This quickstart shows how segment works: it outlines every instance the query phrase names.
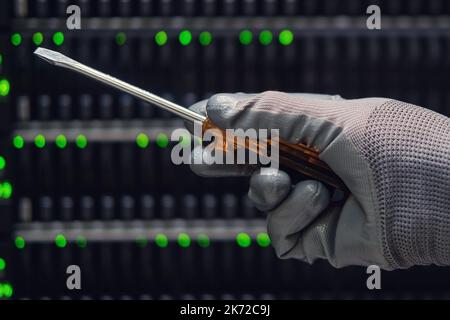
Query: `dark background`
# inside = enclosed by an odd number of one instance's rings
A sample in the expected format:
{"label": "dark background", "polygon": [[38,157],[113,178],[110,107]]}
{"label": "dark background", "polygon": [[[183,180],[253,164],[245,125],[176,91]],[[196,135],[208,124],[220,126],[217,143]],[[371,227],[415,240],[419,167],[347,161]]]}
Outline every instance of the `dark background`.
{"label": "dark background", "polygon": [[[31,54],[36,47],[32,40],[34,32],[42,32],[44,39],[42,46],[60,51],[80,61],[186,106],[219,92],[257,92],[269,90],[339,94],[346,98],[377,96],[394,98],[417,104],[450,116],[450,2],[442,0],[339,1],[331,0],[125,0],[79,1],[24,0],[2,2],[0,12],[0,78],[8,79],[11,85],[10,95],[0,98],[0,155],[6,159],[6,167],[0,171],[0,180],[11,182],[14,196],[0,201],[0,257],[6,261],[6,268],[0,272],[0,283],[10,283],[14,289],[13,298],[111,298],[115,299],[180,298],[344,298],[449,298],[450,269],[434,267],[416,267],[408,270],[382,273],[382,291],[367,291],[365,268],[353,267],[336,270],[323,261],[310,266],[297,261],[278,260],[271,248],[258,246],[254,236],[265,231],[264,215],[253,208],[246,198],[247,179],[206,179],[197,177],[185,166],[174,166],[170,161],[170,148],[161,148],[155,142],[157,135],[182,126],[172,115],[71,72],[50,66]],[[78,264],[82,271],[82,291],[69,291],[66,287],[66,266]],[[67,30],[65,10],[68,4],[80,4],[82,30]],[[366,7],[378,3],[382,13],[382,30],[366,29]],[[286,46],[279,44],[278,35],[285,28],[294,33],[293,43]],[[252,236],[252,244],[246,248],[239,247],[235,238],[240,231]],[[165,233],[169,239],[168,248],[160,248],[153,242],[156,233]],[[137,133],[146,133],[150,139],[149,146],[141,150],[135,143]],[[192,33],[192,43],[183,47],[177,38],[182,29]],[[272,32],[274,40],[268,45],[260,44],[258,36],[263,29]],[[210,45],[202,46],[197,39],[201,31],[209,31],[214,38]],[[239,43],[239,34],[245,28],[254,34],[250,45]],[[193,242],[183,249],[176,241],[180,232],[189,234]],[[168,33],[167,45],[157,46],[154,35],[162,29]],[[199,233],[206,233],[212,242],[206,249],[195,242]],[[63,149],[56,148],[54,140],[60,133],[67,137],[68,145]],[[89,140],[86,148],[79,149],[73,141],[81,133]],[[64,42],[59,47],[52,42],[52,35],[59,31],[64,33]],[[64,248],[56,247],[54,239],[59,233],[69,241]],[[39,133],[47,139],[43,149],[35,147],[34,140]],[[25,145],[19,150],[12,142],[15,136],[24,137]],[[14,46],[9,39],[16,32],[23,38],[19,46]],[[24,237],[26,245],[20,250],[15,244],[16,237]],[[125,44],[119,45],[115,39],[122,31],[126,36]],[[87,240],[87,246],[81,249],[75,240],[81,236]]]}

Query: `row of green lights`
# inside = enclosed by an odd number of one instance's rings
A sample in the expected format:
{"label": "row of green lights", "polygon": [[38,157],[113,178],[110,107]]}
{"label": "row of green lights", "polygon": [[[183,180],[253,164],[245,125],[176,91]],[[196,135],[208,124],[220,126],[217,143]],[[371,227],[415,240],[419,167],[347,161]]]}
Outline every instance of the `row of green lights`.
{"label": "row of green lights", "polygon": [[[75,143],[78,148],[83,149],[87,147],[88,142],[86,136],[82,134],[81,134],[77,136],[75,140]],[[55,143],[57,147],[62,149],[66,147],[67,145],[67,139],[64,135],[60,134],[55,139]]]}
{"label": "row of green lights", "polygon": [[[236,241],[239,246],[245,248],[250,246],[252,241],[251,237],[246,233],[239,233],[236,237]],[[177,238],[178,245],[183,248],[189,248],[192,242],[190,236],[186,233],[180,233]],[[272,243],[267,233],[259,233],[256,237],[257,244],[261,247],[267,247]],[[161,248],[166,248],[169,243],[168,237],[164,234],[161,233],[156,235],[154,240],[156,245]],[[204,249],[210,245],[210,238],[205,234],[201,234],[197,236],[197,244]],[[67,240],[63,234],[57,234],[55,237],[55,245],[60,248],[65,248],[67,245]],[[24,238],[20,236],[15,237],[15,246],[19,249],[25,248],[26,243]],[[81,248],[85,248],[87,245],[87,241],[85,237],[79,236],[76,240],[77,245]],[[144,237],[138,237],[136,240],[136,244],[141,247],[145,247],[149,241]]]}
{"label": "row of green lights", "polygon": [[[291,44],[294,40],[294,36],[292,30],[284,29],[279,33],[278,38],[279,43],[286,46]],[[258,38],[260,43],[264,45],[268,45],[272,43],[274,37],[272,32],[268,30],[262,30],[259,34]],[[188,30],[183,30],[179,33],[178,38],[179,42],[184,46],[189,45],[192,41],[193,37],[191,32]],[[210,45],[212,43],[213,37],[211,33],[207,31],[204,31],[200,33],[198,38],[201,45],[206,46]],[[253,33],[249,30],[244,30],[240,32],[239,37],[241,44],[246,45],[250,44],[253,39]],[[165,45],[168,41],[168,34],[164,31],[160,31],[156,33],[154,38],[157,45],[161,46]],[[116,43],[119,45],[124,45],[126,41],[126,34],[123,32],[119,32],[116,36]]]}
{"label": "row of green lights", "polygon": [[[148,147],[150,141],[149,137],[145,134],[141,133],[136,136],[136,142],[137,146],[141,148],[145,148]],[[161,133],[157,135],[156,140],[156,144],[161,148],[166,148],[169,144],[169,138],[166,134],[162,133]]]}
{"label": "row of green lights", "polygon": [[[292,44],[294,37],[293,32],[287,29],[285,29],[280,32],[278,36],[278,40],[280,44],[286,46]],[[258,36],[259,42],[263,45],[268,45],[272,43],[273,39],[273,33],[269,30],[262,30]],[[253,35],[252,31],[248,30],[244,30],[240,32],[239,37],[240,43],[244,45],[248,45],[252,43],[253,39]]]}
{"label": "row of green lights", "polygon": [[[52,36],[52,40],[53,42],[56,46],[60,46],[63,44],[65,37],[63,32],[57,31],[59,32],[55,32]],[[33,34],[32,39],[33,43],[38,46],[42,44],[44,41],[44,36],[42,32],[37,32]],[[22,35],[19,33],[16,33],[12,34],[10,39],[11,43],[15,46],[17,46],[21,45],[22,41]]]}
{"label": "row of green lights", "polygon": [[[63,248],[67,246],[67,241],[64,235],[62,234],[57,234],[55,237],[55,245],[60,248]],[[26,243],[25,239],[21,236],[17,236],[14,241],[16,248],[20,249],[24,249],[26,245]],[[76,244],[81,248],[85,248],[87,245],[87,239],[82,236],[78,236],[76,240]]]}
{"label": "row of green lights", "polygon": [[[178,244],[182,247],[185,248],[189,247],[191,243],[191,240],[188,234],[184,233],[180,233],[177,239]],[[157,234],[155,238],[155,242],[157,246],[163,248],[167,247],[169,242],[167,236],[163,234]],[[55,245],[60,248],[65,248],[67,245],[67,240],[63,234],[57,234],[55,237]],[[209,238],[206,234],[202,234],[198,236],[197,240],[198,246],[205,247],[209,246]],[[25,248],[26,244],[25,239],[21,236],[17,236],[15,239],[15,246],[19,249]],[[85,237],[79,236],[76,240],[77,245],[82,248],[85,248],[87,245],[87,240]],[[136,242],[139,246],[144,247],[147,245],[147,240],[143,237],[137,237]]]}
{"label": "row of green lights", "polygon": [[[66,247],[68,242],[63,234],[57,234],[55,237],[55,245],[60,248],[64,248]],[[78,236],[76,239],[76,243],[78,247],[83,248],[85,248],[87,245],[87,240],[86,238],[82,236]]]}
{"label": "row of green lights", "polygon": [[[189,235],[185,233],[180,233],[177,238],[177,242],[181,247],[186,248],[191,245],[191,239]],[[155,236],[155,242],[158,247],[163,248],[168,247],[169,241],[166,235],[161,233]],[[210,243],[209,237],[204,234],[200,234],[197,238],[197,242],[200,247],[208,247]],[[146,238],[142,237],[138,237],[136,240],[137,245],[141,247],[145,247],[148,242]]]}
{"label": "row of green lights", "polygon": [[[83,149],[87,147],[88,141],[86,137],[82,133],[75,138],[75,143],[78,148]],[[44,148],[46,145],[46,138],[41,134],[35,135],[34,143],[36,147],[40,148]],[[17,149],[21,149],[25,146],[25,141],[23,137],[17,134],[13,139],[13,146]],[[63,135],[58,135],[55,139],[55,143],[57,147],[62,149],[67,146],[67,138]]]}
{"label": "row of green lights", "polygon": [[0,283],[0,298],[10,298],[13,294],[13,287],[8,283]]}
{"label": "row of green lights", "polygon": [[[279,33],[278,38],[279,43],[283,45],[289,45],[293,42],[294,36],[291,30],[285,29]],[[178,36],[179,43],[186,47],[191,43],[193,38],[192,33],[188,30],[182,30]],[[259,34],[258,38],[260,43],[264,45],[268,45],[272,43],[273,39],[273,33],[269,30],[262,30]],[[201,45],[206,46],[211,45],[213,38],[211,33],[207,31],[202,31],[199,35],[198,39]],[[246,45],[250,44],[253,39],[253,33],[249,30],[244,30],[240,32],[239,37],[241,44]],[[157,45],[162,46],[166,44],[168,40],[168,34],[164,31],[160,31],[155,34],[154,39]],[[53,34],[52,39],[54,44],[58,46],[62,45],[64,41],[64,33],[58,31]],[[40,31],[33,34],[32,39],[36,46],[41,45],[44,41],[44,36]],[[121,46],[126,43],[127,37],[125,32],[118,32],[115,38],[117,44]],[[15,46],[19,46],[22,42],[22,37],[20,33],[15,33],[11,35],[11,43]]]}
{"label": "row of green lights", "polygon": [[10,198],[11,198],[13,190],[11,183],[8,182],[8,181],[4,181],[6,182],[0,183],[0,199],[4,199],[6,200]]}
{"label": "row of green lights", "polygon": [[[184,46],[189,45],[192,41],[192,33],[187,30],[182,30],[179,34],[178,38],[180,43]],[[164,46],[168,41],[168,36],[166,31],[160,31],[156,33],[154,38],[155,42],[158,46]],[[204,31],[199,34],[199,41],[201,45],[206,46],[212,43],[212,35],[209,31]],[[115,40],[117,44],[121,46],[125,44],[127,39],[125,32],[120,32],[116,34]]]}
{"label": "row of green lights", "polygon": [[[9,199],[12,194],[12,185],[7,181],[0,184],[0,199]],[[0,96],[4,97],[8,95],[10,91],[10,82],[6,79],[0,79]],[[3,284],[5,285],[0,284],[0,299],[2,296],[9,297],[12,295],[12,287],[8,284]],[[3,170],[6,166],[6,161],[4,157],[0,155],[0,170]],[[6,267],[6,261],[2,258],[0,258],[0,271],[3,271]],[[3,56],[0,52],[0,66],[3,62]],[[6,292],[4,289],[6,285],[10,287],[6,287]]]}
{"label": "row of green lights", "polygon": [[[186,233],[180,233],[177,238],[177,242],[180,247],[184,248],[188,248],[191,244],[191,240],[190,236]],[[169,242],[167,236],[163,234],[158,234],[155,238],[155,242],[158,247],[163,248],[167,247]],[[200,247],[205,248],[209,246],[210,245],[210,241],[209,237],[205,234],[199,234],[197,237],[197,243]]]}
{"label": "row of green lights", "polygon": [[[148,136],[143,133],[141,133],[136,136],[136,144],[141,148],[146,148],[149,144],[150,140]],[[159,133],[156,138],[156,144],[162,148],[166,148],[169,144],[169,137],[163,133]],[[87,147],[88,141],[86,135],[80,134],[75,138],[75,143],[78,148],[83,149]],[[19,135],[14,136],[12,141],[13,145],[16,149],[21,149],[25,146],[25,141],[23,137]],[[66,147],[68,143],[67,139],[64,135],[60,134],[55,139],[55,143],[57,147],[62,149]],[[41,134],[35,135],[34,143],[36,147],[40,148],[44,148],[46,145],[46,138]],[[182,140],[183,143],[187,143],[191,140],[188,138]],[[2,159],[5,160],[0,156],[0,169],[2,169]]]}
{"label": "row of green lights", "polygon": [[[75,142],[76,146],[81,149],[83,149],[87,147],[88,142],[86,136],[85,136],[81,134],[76,137]],[[44,148],[46,144],[46,142],[45,138],[42,134],[38,134],[35,138],[34,140],[36,147],[40,148]],[[65,148],[67,144],[67,140],[65,136],[63,135],[58,135],[55,140],[55,144],[60,148]],[[24,144],[20,143],[18,144],[24,146],[22,145]],[[13,142],[14,144],[14,139]]]}
{"label": "row of green lights", "polygon": [[[251,237],[246,233],[241,232],[243,233],[239,233],[236,237],[236,241],[239,246],[245,248],[250,246],[252,241]],[[268,247],[271,243],[270,236],[266,233],[261,233],[257,234],[256,239],[257,244],[261,247]]]}

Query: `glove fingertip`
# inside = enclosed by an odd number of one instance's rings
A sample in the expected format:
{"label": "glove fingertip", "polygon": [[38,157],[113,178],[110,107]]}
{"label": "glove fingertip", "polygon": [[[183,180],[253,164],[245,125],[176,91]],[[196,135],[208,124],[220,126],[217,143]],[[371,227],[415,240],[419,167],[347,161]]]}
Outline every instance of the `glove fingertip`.
{"label": "glove fingertip", "polygon": [[301,182],[296,186],[295,190],[296,196],[302,204],[306,206],[310,209],[315,212],[319,212],[326,208],[330,201],[330,193],[323,183],[315,180],[306,180]]}
{"label": "glove fingertip", "polygon": [[260,171],[254,173],[250,180],[250,186],[248,194],[249,197],[254,203],[257,208],[262,211],[267,211],[272,209],[278,205],[289,193],[291,189],[291,181],[289,175],[283,171],[277,170],[269,171],[265,170],[264,174]]}

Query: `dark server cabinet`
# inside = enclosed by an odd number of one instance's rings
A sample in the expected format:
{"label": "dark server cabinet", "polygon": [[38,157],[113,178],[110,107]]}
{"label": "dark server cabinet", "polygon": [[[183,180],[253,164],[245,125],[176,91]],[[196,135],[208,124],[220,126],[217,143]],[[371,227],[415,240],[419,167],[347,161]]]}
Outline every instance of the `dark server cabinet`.
{"label": "dark server cabinet", "polygon": [[[383,293],[374,293],[366,289],[366,269],[357,267],[337,269],[322,261],[309,265],[296,261],[278,259],[270,245],[265,224],[265,215],[254,208],[246,196],[248,182],[246,178],[199,178],[186,165],[176,166],[170,160],[172,130],[183,127],[183,122],[170,114],[129,96],[62,69],[52,67],[33,56],[34,48],[41,46],[58,51],[187,107],[218,92],[260,92],[266,90],[339,94],[346,98],[380,96],[401,99],[450,116],[450,4],[443,0],[338,1],[330,0],[94,0],[13,0],[1,2],[0,17],[0,298],[65,299],[208,299],[212,298],[265,299],[448,298],[448,268],[420,267],[383,274]],[[382,11],[382,30],[368,30],[366,9],[369,4],[378,4]],[[65,284],[69,265],[79,266],[82,273],[82,290],[69,290]],[[69,30],[66,26],[68,5],[78,5],[81,11],[81,30]]]}

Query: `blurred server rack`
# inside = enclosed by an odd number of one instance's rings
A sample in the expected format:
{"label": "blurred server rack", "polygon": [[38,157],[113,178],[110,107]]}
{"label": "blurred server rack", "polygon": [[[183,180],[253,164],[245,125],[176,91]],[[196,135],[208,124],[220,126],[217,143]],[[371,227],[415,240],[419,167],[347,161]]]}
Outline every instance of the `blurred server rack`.
{"label": "blurred server rack", "polygon": [[[337,270],[322,261],[311,266],[296,261],[276,259],[265,229],[265,216],[253,207],[246,197],[248,183],[246,178],[205,179],[195,176],[187,166],[175,166],[170,159],[170,132],[184,126],[182,121],[150,105],[66,71],[53,68],[32,56],[37,45],[54,49],[185,106],[220,92],[257,92],[269,90],[339,94],[346,98],[384,96],[412,102],[450,116],[450,93],[447,86],[450,74],[450,7],[447,1],[354,1],[321,1],[190,0],[176,1],[164,0],[34,1],[5,1],[0,20],[0,106],[2,110],[0,142],[1,213],[0,222],[0,279],[4,298],[109,299],[184,299],[237,298],[241,299],[390,298],[448,298],[447,268],[415,268],[387,273],[383,277],[383,293],[371,293],[365,287],[366,269],[354,267]],[[382,30],[367,30],[366,9],[369,4],[378,4],[383,11]],[[66,266],[79,265],[82,271],[82,291],[69,291],[66,286]],[[66,9],[71,3],[81,7],[81,30],[68,30]]]}

